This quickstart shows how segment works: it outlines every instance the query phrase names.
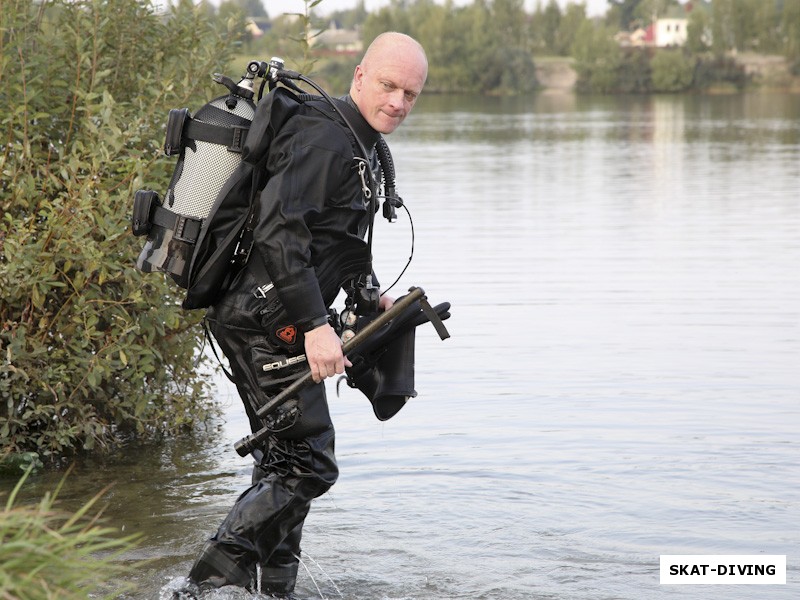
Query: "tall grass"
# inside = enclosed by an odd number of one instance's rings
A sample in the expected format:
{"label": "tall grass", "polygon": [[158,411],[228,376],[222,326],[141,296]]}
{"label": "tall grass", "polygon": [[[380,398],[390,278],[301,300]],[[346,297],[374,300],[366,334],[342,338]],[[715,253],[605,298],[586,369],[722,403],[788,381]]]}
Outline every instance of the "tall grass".
{"label": "tall grass", "polygon": [[118,595],[124,586],[118,579],[132,568],[120,561],[120,555],[134,546],[136,536],[118,537],[115,529],[102,525],[100,512],[95,506],[106,490],[101,491],[73,514],[55,508],[55,500],[67,477],[66,475],[53,493],[46,493],[38,504],[24,505],[18,502],[18,495],[32,469],[28,469],[11,492],[0,515],[0,600],[84,600],[89,597],[96,598],[112,598]]}

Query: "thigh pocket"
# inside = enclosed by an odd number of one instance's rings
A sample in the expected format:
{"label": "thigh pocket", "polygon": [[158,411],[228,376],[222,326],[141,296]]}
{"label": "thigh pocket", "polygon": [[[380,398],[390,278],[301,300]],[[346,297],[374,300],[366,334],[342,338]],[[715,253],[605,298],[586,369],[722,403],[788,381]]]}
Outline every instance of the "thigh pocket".
{"label": "thigh pocket", "polygon": [[[317,434],[328,429],[331,425],[324,385],[311,383],[299,391],[295,398],[290,398],[280,406],[265,420],[265,424],[274,430],[275,435],[280,438],[295,439]],[[266,403],[272,399],[306,372],[308,368],[304,355],[277,353],[265,347],[252,347],[251,352],[259,387]]]}

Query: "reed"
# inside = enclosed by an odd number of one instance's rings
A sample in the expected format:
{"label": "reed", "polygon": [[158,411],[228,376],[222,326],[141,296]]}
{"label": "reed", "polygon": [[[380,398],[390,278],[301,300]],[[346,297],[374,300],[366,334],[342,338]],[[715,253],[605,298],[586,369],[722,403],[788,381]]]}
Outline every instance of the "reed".
{"label": "reed", "polygon": [[32,469],[28,469],[11,492],[0,515],[0,600],[67,600],[93,598],[113,598],[128,586],[122,577],[132,569],[132,565],[121,560],[121,555],[134,547],[137,535],[118,537],[115,529],[102,524],[101,511],[95,507],[106,490],[101,491],[74,513],[59,510],[55,505],[58,494],[66,479],[66,475],[52,493],[48,492],[37,504],[21,504],[19,494]]}

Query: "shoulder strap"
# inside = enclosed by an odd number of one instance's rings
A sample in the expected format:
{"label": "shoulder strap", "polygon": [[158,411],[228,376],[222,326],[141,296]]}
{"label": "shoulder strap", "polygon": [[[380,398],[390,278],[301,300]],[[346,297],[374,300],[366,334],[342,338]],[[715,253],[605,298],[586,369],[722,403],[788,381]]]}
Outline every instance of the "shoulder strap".
{"label": "shoulder strap", "polygon": [[293,112],[292,105],[296,107],[317,97],[310,94],[294,94],[284,88],[276,88],[270,91],[270,117],[266,122],[273,127],[268,132],[265,126],[257,124],[256,134],[268,138],[269,143],[263,144],[260,138],[255,140],[254,149],[248,153],[247,160],[254,164],[249,200],[249,206],[236,253],[235,260],[238,266],[242,266],[248,262],[253,242],[253,232],[258,214],[259,205],[255,200],[256,196],[260,193],[266,183],[263,176],[269,145],[274,135]]}
{"label": "shoulder strap", "polygon": [[361,116],[355,108],[354,108],[347,102],[338,98],[333,98],[337,110],[344,115],[344,119],[346,124],[345,128],[354,146],[354,153],[358,156],[360,156],[366,160],[370,160],[368,156],[363,155],[363,151],[366,150],[356,137],[356,133],[349,124],[352,119],[360,118]]}

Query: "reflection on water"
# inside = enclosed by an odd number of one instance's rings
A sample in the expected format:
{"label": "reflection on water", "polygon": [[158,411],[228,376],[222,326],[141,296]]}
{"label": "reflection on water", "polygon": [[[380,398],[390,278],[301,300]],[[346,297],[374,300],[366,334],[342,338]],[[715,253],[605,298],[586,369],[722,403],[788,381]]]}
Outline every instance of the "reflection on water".
{"label": "reflection on water", "polygon": [[[796,598],[798,593],[797,557],[800,553],[800,468],[797,457],[800,327],[800,103],[792,96],[597,98],[544,95],[520,100],[425,97],[405,127],[390,138],[398,172],[398,189],[412,212],[416,233],[414,263],[395,292],[422,285],[433,302],[452,301],[451,339],[441,343],[430,327],[417,334],[417,398],[387,424],[375,421],[367,402],[346,388],[339,399],[330,388],[342,477],[332,491],[316,502],[305,528],[302,594],[312,598],[416,600],[720,598],[719,586],[692,586],[691,591],[658,584],[659,554],[787,554],[787,586],[725,586],[724,598]],[[249,464],[231,449],[247,427],[233,389],[220,383],[228,422],[205,436],[127,452],[106,464],[78,469],[64,493],[78,502],[112,482],[107,516],[148,537],[135,556],[155,559],[138,575],[138,598],[153,598],[187,571],[192,559],[249,480]],[[386,282],[401,270],[410,252],[408,218],[402,212],[397,224],[378,223],[375,267]]]}

